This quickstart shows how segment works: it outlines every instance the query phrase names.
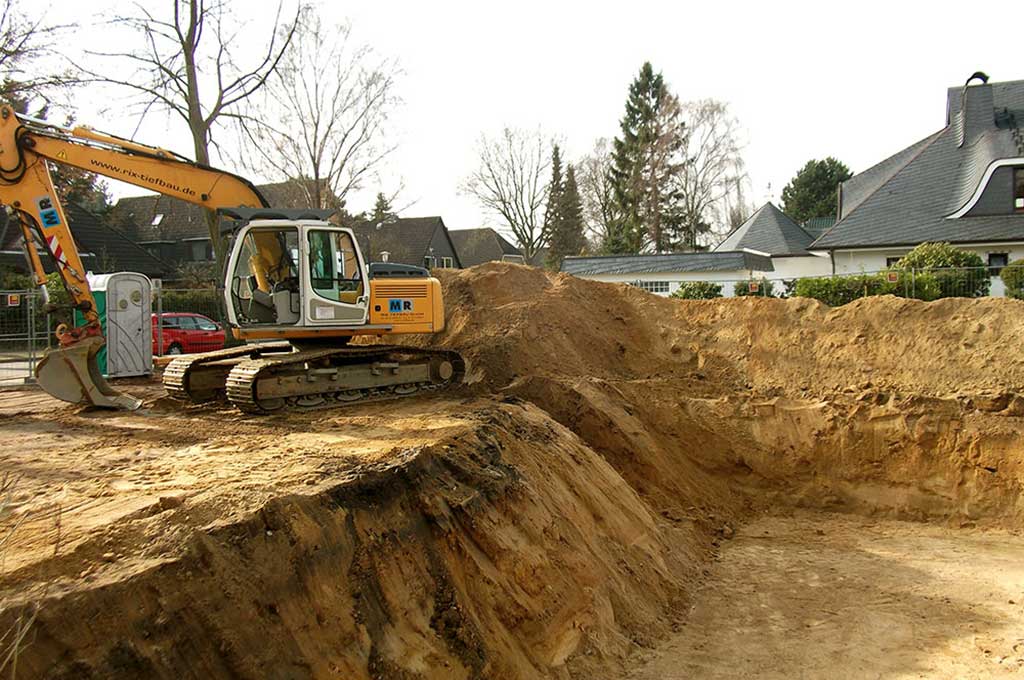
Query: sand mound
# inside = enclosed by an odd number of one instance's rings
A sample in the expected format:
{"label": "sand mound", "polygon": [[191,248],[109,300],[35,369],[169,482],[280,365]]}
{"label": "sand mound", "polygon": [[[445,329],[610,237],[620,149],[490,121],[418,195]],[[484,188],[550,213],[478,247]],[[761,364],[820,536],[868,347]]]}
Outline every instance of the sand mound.
{"label": "sand mound", "polygon": [[470,361],[469,385],[444,395],[312,415],[247,418],[221,407],[130,415],[63,413],[55,423],[40,406],[22,403],[6,412],[10,434],[0,453],[24,478],[22,511],[45,510],[58,498],[83,512],[64,515],[66,549],[55,557],[44,552],[52,527],[43,511],[27,522],[0,575],[1,626],[35,599],[43,602],[33,642],[18,665],[21,677],[621,678],[633,655],[668,635],[685,621],[691,597],[718,545],[753,515],[807,508],[963,525],[1019,527],[1023,524],[1021,451],[1024,369],[1012,351],[1024,332],[1020,303],[1002,300],[919,302],[876,297],[835,310],[811,301],[737,299],[688,303],[513,265],[494,264],[444,276],[449,326],[439,338],[408,340],[458,348]]}
{"label": "sand mound", "polygon": [[580,376],[625,379],[703,374],[723,393],[747,386],[760,391],[774,390],[782,394],[825,393],[869,382],[920,393],[940,395],[1024,385],[1024,358],[1012,349],[1024,343],[1024,302],[1005,299],[950,299],[929,303],[886,296],[863,299],[835,310],[810,299],[733,298],[710,301],[682,301],[663,298],[620,284],[604,284],[515,265],[496,263],[446,275],[444,282],[449,315],[448,328],[434,342],[461,349],[477,369],[475,376],[491,388],[501,386],[520,376]]}

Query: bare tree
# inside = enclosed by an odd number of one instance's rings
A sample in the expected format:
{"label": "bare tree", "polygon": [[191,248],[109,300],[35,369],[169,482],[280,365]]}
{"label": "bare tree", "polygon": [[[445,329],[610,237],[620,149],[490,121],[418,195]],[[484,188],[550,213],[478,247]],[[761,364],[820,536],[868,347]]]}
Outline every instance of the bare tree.
{"label": "bare tree", "polygon": [[479,166],[462,184],[463,193],[473,196],[486,210],[502,218],[528,262],[547,243],[548,235],[544,219],[544,209],[547,192],[546,176],[550,167],[552,143],[539,132],[505,128],[497,138],[481,137],[478,143]]}
{"label": "bare tree", "polygon": [[595,141],[593,150],[578,162],[578,182],[583,205],[584,220],[587,237],[594,250],[600,250],[610,236],[614,223],[614,188],[610,175],[612,159],[609,141],[605,137]]}
{"label": "bare tree", "polygon": [[[89,80],[125,88],[134,93],[140,107],[140,121],[152,111],[164,111],[183,120],[191,131],[195,161],[210,164],[210,147],[216,145],[213,132],[222,118],[236,118],[240,106],[263,87],[276,69],[293,37],[296,21],[291,21],[284,30],[278,30],[284,5],[278,4],[272,33],[263,44],[242,25],[231,21],[242,10],[233,7],[230,0],[165,0],[163,13],[157,13],[141,3],[134,4],[135,14],[116,17],[111,22],[124,28],[140,42],[137,48],[124,51],[90,51],[92,55],[110,61],[111,65],[101,69],[82,69]],[[211,214],[210,233],[218,258],[223,257],[223,245]],[[243,66],[235,53],[237,46],[246,46],[246,53],[257,55]]]}
{"label": "bare tree", "polygon": [[722,199],[721,218],[723,235],[731,232],[743,224],[754,211],[755,207],[748,198],[749,181],[740,164]]}
{"label": "bare tree", "polygon": [[685,154],[688,137],[688,129],[682,118],[682,108],[678,97],[667,90],[662,93],[652,124],[650,142],[646,150],[646,157],[641,180],[642,194],[641,213],[651,247],[657,252],[669,252],[686,245],[685,208],[681,203],[682,193],[681,189],[687,158]]}
{"label": "bare tree", "polygon": [[681,202],[683,230],[687,235],[690,247],[698,247],[717,231],[721,231],[723,220],[722,202],[738,178],[744,177],[738,122],[729,112],[726,103],[708,99],[683,104],[683,110],[687,120],[688,134],[684,152],[685,160],[683,171],[679,176],[679,193]]}
{"label": "bare tree", "polygon": [[278,176],[283,180],[306,179],[305,186],[310,188],[310,207],[339,208],[351,191],[361,189],[367,180],[378,180],[377,170],[396,147],[386,139],[385,128],[389,115],[400,102],[395,87],[396,65],[391,61],[378,59],[370,47],[353,43],[350,25],[325,25],[316,11],[306,6],[300,13],[290,45],[260,97],[249,102],[246,114],[239,118],[244,144],[243,163],[257,172]]}
{"label": "bare tree", "polygon": [[24,112],[31,110],[39,116],[52,101],[55,94],[67,86],[74,83],[75,79],[69,71],[56,69],[56,63],[41,64],[54,58],[54,45],[71,26],[45,23],[46,12],[36,18],[31,18],[22,12],[15,0],[1,0],[0,5],[0,97]]}

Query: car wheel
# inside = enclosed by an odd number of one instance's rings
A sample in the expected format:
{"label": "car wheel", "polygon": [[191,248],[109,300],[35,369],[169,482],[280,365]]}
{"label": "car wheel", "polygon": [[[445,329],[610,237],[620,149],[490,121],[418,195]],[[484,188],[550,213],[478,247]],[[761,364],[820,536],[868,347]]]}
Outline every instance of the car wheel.
{"label": "car wheel", "polygon": [[178,355],[183,354],[183,349],[178,343],[174,343],[170,345],[167,351],[167,355]]}

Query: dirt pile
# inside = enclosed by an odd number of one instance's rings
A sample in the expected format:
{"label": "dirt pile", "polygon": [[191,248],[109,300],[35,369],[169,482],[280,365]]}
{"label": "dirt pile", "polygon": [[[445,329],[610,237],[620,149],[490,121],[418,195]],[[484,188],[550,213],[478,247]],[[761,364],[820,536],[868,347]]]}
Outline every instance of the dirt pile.
{"label": "dirt pile", "polygon": [[[1021,527],[1023,365],[1007,349],[1021,340],[1020,303],[998,300],[925,303],[877,298],[835,310],[802,300],[728,300],[688,303],[517,266],[494,264],[445,276],[448,329],[438,338],[408,340],[456,347],[469,360],[469,383],[461,392],[313,414],[249,419],[220,406],[124,415],[63,412],[54,420],[44,399],[0,406],[7,434],[0,455],[23,481],[14,520],[28,516],[0,574],[1,626],[31,601],[42,601],[35,639],[23,652],[18,671],[25,677],[620,678],[633,656],[679,628],[715,548],[753,515],[799,507],[983,526]],[[64,548],[52,556],[53,507],[62,505]]]}
{"label": "dirt pile", "polygon": [[439,338],[416,341],[438,343],[461,349],[476,364],[475,376],[493,390],[520,376],[592,377],[622,379],[697,376],[710,382],[712,391],[724,394],[743,388],[788,395],[825,394],[869,383],[920,394],[940,395],[1024,386],[1024,358],[1013,349],[1024,343],[1024,302],[1005,299],[948,299],[930,303],[887,296],[863,299],[836,309],[808,299],[733,298],[708,301],[684,301],[662,298],[622,284],[604,284],[509,264],[492,264],[446,275],[444,282],[449,325]]}

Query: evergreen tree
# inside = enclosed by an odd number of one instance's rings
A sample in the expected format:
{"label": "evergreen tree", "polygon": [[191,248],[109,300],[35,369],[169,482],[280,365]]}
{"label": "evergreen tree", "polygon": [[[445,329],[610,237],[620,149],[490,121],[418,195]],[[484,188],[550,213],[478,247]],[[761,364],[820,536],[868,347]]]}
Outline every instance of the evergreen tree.
{"label": "evergreen tree", "polygon": [[548,242],[554,232],[558,229],[561,217],[559,211],[561,206],[560,199],[563,189],[562,165],[559,146],[555,143],[553,146],[551,163],[552,173],[547,192],[547,198],[544,218],[542,242]]}
{"label": "evergreen tree", "polygon": [[638,253],[650,244],[658,251],[670,250],[681,221],[677,178],[682,168],[678,155],[685,138],[678,99],[669,92],[661,73],[655,73],[650,63],[646,61],[630,87],[624,115],[620,123],[621,136],[614,139],[612,165],[609,178],[612,184],[615,216],[603,247],[608,253]]}
{"label": "evergreen tree", "polygon": [[833,157],[829,157],[823,160],[810,160],[793,178],[782,191],[782,208],[784,213],[799,224],[816,217],[835,217],[837,212],[837,193],[839,184],[850,178],[852,174],[846,165]]}
{"label": "evergreen tree", "polygon": [[567,256],[580,254],[585,246],[584,225],[582,203],[575,176],[575,170],[572,164],[568,164],[564,182],[558,199],[558,218],[555,229],[551,232],[546,266],[555,272],[561,269],[562,260]]}
{"label": "evergreen tree", "polygon": [[377,195],[373,211],[371,217],[371,221],[375,224],[386,221],[396,216],[393,211],[390,202],[381,191]]}

